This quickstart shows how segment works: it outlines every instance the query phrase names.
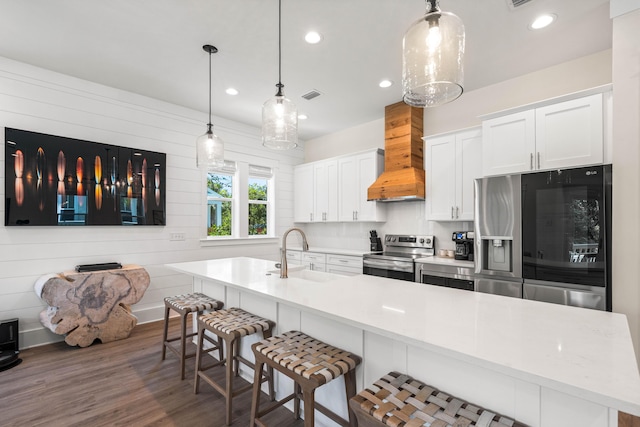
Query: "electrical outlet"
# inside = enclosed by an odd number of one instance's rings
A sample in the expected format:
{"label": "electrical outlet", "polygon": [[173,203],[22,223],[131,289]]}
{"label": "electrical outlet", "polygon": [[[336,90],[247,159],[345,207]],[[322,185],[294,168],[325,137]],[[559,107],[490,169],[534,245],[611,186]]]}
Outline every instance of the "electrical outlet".
{"label": "electrical outlet", "polygon": [[170,236],[170,240],[173,241],[182,241],[186,240],[186,234],[184,233],[171,233]]}

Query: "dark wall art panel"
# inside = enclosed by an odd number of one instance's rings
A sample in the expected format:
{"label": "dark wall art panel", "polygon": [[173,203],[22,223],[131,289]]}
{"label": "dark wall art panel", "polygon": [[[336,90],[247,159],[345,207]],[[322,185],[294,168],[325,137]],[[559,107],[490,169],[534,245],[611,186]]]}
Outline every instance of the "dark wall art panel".
{"label": "dark wall art panel", "polygon": [[165,205],[166,154],[68,138],[9,128],[5,128],[5,226],[98,225],[166,225]]}

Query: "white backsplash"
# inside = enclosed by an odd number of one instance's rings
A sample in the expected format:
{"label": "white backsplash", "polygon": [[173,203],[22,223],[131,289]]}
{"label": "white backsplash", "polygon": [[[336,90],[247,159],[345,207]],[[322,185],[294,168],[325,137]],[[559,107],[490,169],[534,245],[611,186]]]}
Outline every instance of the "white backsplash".
{"label": "white backsplash", "polygon": [[425,203],[420,201],[387,202],[387,221],[382,223],[363,222],[296,224],[305,231],[310,246],[322,248],[339,248],[368,251],[370,246],[369,235],[370,230],[377,230],[379,236],[383,239],[385,234],[432,235],[436,236],[436,249],[454,249],[454,242],[450,239],[453,231],[468,231],[473,230],[473,222],[444,222],[426,221],[425,216]]}

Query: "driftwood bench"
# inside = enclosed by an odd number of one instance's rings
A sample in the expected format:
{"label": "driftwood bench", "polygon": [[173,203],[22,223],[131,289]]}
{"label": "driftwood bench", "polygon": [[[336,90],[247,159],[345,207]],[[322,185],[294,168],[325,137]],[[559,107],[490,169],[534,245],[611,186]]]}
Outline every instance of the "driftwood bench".
{"label": "driftwood bench", "polygon": [[127,265],[120,269],[86,272],[73,271],[42,276],[36,283],[34,287],[36,294],[50,306],[39,314],[41,323],[50,330],[61,335],[66,334],[65,343],[74,346],[87,347],[97,340],[107,342],[127,338],[137,323],[137,318],[131,312],[130,305],[136,303],[141,299],[150,283],[150,277],[144,268],[136,265]]}

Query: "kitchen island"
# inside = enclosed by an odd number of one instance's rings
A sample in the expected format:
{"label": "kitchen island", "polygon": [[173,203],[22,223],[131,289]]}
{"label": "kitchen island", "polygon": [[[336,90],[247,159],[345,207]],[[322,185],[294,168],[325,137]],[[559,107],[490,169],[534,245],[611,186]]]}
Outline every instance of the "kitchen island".
{"label": "kitchen island", "polygon": [[[626,317],[618,314],[458,290],[365,275],[344,277],[305,270],[297,271],[289,269],[289,279],[281,279],[272,261],[248,258],[229,258],[167,265],[172,269],[192,276],[194,289],[224,301],[226,307],[237,306],[276,321],[276,333],[298,330],[362,356],[364,361],[358,372],[358,390],[392,370],[401,371],[454,395],[516,419],[530,426],[589,426],[616,427],[618,410],[640,416],[640,379]],[[317,392],[316,398],[346,415],[346,406],[340,400],[343,385],[336,380]],[[285,385],[287,379],[278,378],[278,394]],[[318,416],[319,424],[332,424]],[[251,353],[247,344],[242,353]]]}

